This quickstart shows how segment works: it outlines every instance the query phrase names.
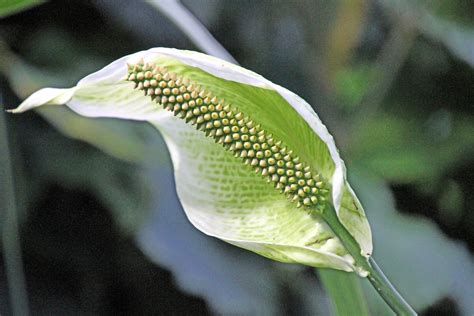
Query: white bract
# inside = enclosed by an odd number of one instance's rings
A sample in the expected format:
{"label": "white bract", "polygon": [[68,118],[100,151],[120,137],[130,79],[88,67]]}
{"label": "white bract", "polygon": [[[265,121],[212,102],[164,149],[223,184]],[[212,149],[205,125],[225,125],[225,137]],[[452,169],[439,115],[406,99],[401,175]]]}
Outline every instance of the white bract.
{"label": "white bract", "polygon": [[42,89],[28,98],[13,112],[18,113],[47,104],[66,105],[79,114],[90,117],[110,117],[146,121],[154,125],[162,134],[170,151],[176,179],[177,192],[187,216],[194,226],[206,234],[279,261],[304,264],[316,267],[327,267],[366,274],[360,268],[356,267],[352,258],[319,214],[308,207],[299,208],[258,174],[213,139],[184,120],[179,118],[141,91],[134,89],[135,83],[126,80],[133,65],[143,63],[163,67],[183,78],[187,79],[236,108],[261,126],[263,130],[295,152],[300,159],[314,172],[326,179],[329,190],[329,202],[333,204],[339,220],[353,236],[359,245],[363,256],[369,257],[372,251],[371,231],[361,205],[346,180],[345,166],[339,155],[333,139],[312,108],[298,96],[250,71],[219,59],[195,52],[163,48],[155,48],[124,57],[81,80],[75,87],[67,89]]}

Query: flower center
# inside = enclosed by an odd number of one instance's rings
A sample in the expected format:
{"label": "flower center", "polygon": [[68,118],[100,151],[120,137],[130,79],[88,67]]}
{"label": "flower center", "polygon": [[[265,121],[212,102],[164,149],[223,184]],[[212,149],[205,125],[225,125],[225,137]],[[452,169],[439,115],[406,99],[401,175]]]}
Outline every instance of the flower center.
{"label": "flower center", "polygon": [[320,174],[312,172],[307,164],[301,162],[299,157],[252,120],[237,109],[193,84],[188,80],[180,77],[159,66],[143,63],[128,65],[128,74],[126,80],[135,83],[135,88],[142,91],[153,100],[178,117],[195,126],[235,155],[246,164],[254,168],[256,173],[260,174],[273,184],[276,189],[285,194],[300,206],[310,207],[319,206],[325,201],[329,191],[324,180]]}

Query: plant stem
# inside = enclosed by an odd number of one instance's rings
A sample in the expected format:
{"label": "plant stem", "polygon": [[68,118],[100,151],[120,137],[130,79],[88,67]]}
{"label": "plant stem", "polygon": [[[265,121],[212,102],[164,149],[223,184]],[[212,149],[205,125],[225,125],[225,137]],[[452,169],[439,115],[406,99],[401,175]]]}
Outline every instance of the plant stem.
{"label": "plant stem", "polygon": [[16,208],[12,174],[11,167],[10,153],[8,143],[6,121],[4,115],[4,109],[0,105],[0,149],[2,152],[0,155],[0,183],[1,187],[0,194],[0,208],[3,214],[0,220],[2,226],[0,230],[2,234],[2,243],[4,255],[4,261],[8,286],[12,315],[28,315],[29,312],[25,278],[22,268],[21,246],[20,245],[18,221]]}
{"label": "plant stem", "polygon": [[323,217],[334,232],[339,238],[345,247],[354,259],[357,266],[368,272],[367,278],[379,294],[390,307],[397,315],[417,315],[413,308],[409,305],[385,276],[372,257],[368,259],[361,254],[361,250],[357,242],[342,224],[337,217],[335,209],[332,205],[328,204],[329,208],[328,211],[323,213]]}

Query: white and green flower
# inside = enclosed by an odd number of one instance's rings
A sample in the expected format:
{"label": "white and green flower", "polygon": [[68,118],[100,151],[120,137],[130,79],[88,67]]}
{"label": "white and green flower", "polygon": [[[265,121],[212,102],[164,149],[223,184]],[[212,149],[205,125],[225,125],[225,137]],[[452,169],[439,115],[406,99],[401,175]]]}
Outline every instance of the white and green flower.
{"label": "white and green flower", "polygon": [[331,204],[336,211],[338,219],[356,241],[363,256],[368,258],[372,252],[371,232],[362,207],[346,180],[346,171],[332,137],[309,105],[295,94],[246,69],[200,53],[162,48],[155,48],[127,56],[84,78],[74,87],[67,89],[46,88],[34,93],[12,112],[17,113],[47,104],[66,105],[79,114],[90,117],[110,117],[146,121],[152,124],[161,132],[168,146],[174,167],[178,195],[189,220],[204,233],[278,261],[304,264],[316,267],[328,267],[366,275],[366,271],[359,267],[323,219],[324,212],[332,211],[326,206]]}

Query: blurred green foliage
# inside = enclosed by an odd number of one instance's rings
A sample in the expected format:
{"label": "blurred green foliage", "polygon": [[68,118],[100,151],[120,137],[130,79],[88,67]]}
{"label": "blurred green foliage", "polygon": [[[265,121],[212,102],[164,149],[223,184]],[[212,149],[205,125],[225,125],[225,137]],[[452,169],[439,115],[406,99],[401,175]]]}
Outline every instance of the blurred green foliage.
{"label": "blurred green foliage", "polygon": [[[472,1],[427,1],[301,1],[290,3],[263,1],[183,1],[241,64],[290,89],[309,101],[334,135],[367,212],[374,232],[375,256],[389,277],[421,314],[471,315],[474,311],[472,298],[474,279],[472,252],[474,248],[474,107],[474,25]],[[167,152],[155,130],[144,124],[114,120],[82,118],[65,108],[50,107],[35,113],[7,117],[12,151],[26,275],[32,311],[36,314],[133,313],[140,314],[174,313],[261,314],[328,314],[332,308],[314,273],[305,268],[277,264],[232,247],[196,232],[186,221],[176,197]],[[66,87],[118,57],[153,46],[196,49],[172,23],[145,2],[103,1],[89,2],[50,2],[0,20],[0,92],[5,108],[13,108],[31,92],[42,86]],[[363,288],[372,315],[391,313],[370,288]],[[0,274],[0,314],[8,313],[4,272]],[[203,299],[191,298],[180,290]],[[186,265],[183,258],[194,258]]]}

